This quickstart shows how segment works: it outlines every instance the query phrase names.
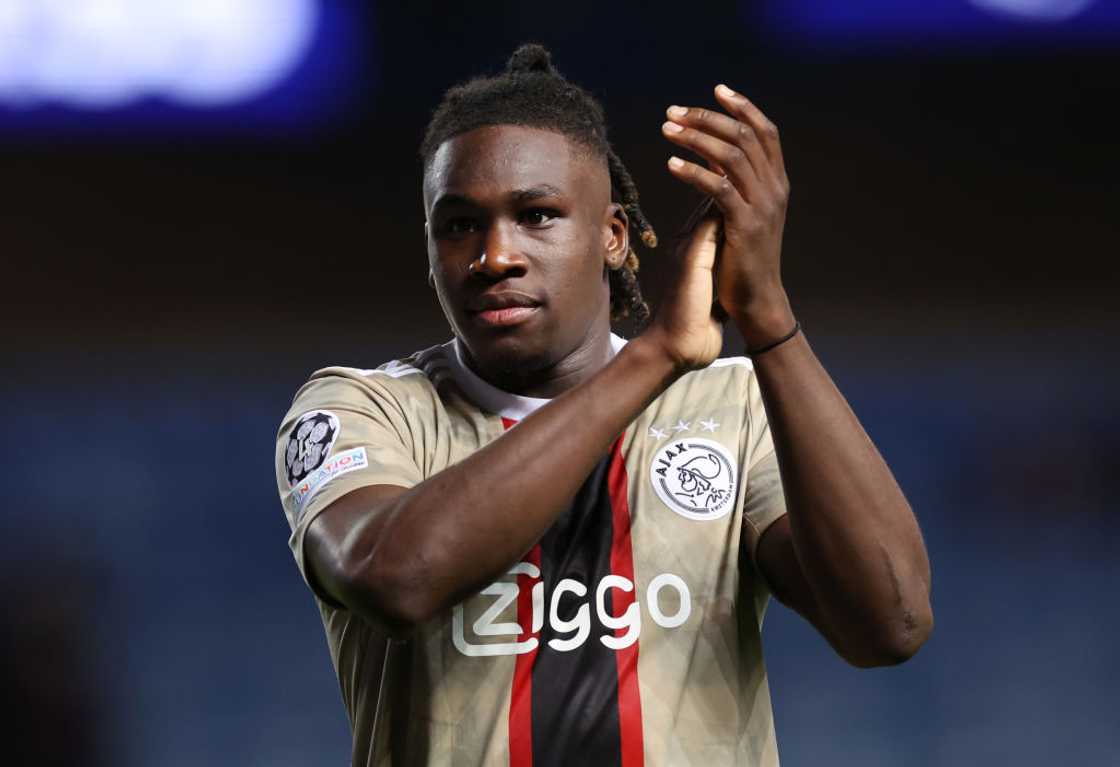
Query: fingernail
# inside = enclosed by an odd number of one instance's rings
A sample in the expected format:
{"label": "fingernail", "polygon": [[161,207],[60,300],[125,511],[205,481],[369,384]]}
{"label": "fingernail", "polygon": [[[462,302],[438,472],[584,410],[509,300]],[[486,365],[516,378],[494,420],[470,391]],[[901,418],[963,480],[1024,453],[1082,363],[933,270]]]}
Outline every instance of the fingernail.
{"label": "fingernail", "polygon": [[686,108],[674,105],[668,108],[667,113],[670,117],[679,118],[686,116],[688,111]]}
{"label": "fingernail", "polygon": [[716,89],[718,94],[726,98],[730,98],[735,96],[737,94],[731,89],[723,84],[719,84]]}
{"label": "fingernail", "polygon": [[669,166],[674,169],[678,169],[682,168],[684,164],[683,160],[675,156],[671,156],[668,162]]}
{"label": "fingernail", "polygon": [[683,131],[683,127],[676,123],[667,121],[668,122],[663,123],[663,130],[669,133],[677,134]]}

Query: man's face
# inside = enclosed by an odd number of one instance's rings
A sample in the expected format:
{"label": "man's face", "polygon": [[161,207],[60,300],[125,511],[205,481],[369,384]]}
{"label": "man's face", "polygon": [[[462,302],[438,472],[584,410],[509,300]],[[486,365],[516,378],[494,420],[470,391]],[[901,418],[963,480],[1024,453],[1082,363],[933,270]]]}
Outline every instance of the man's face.
{"label": "man's face", "polygon": [[626,254],[626,219],[619,206],[611,202],[609,174],[604,160],[557,131],[503,125],[479,128],[449,139],[437,149],[424,176],[424,195],[428,257],[437,293],[446,318],[482,371],[523,375],[550,367],[609,332],[609,289],[604,266],[618,266]]}

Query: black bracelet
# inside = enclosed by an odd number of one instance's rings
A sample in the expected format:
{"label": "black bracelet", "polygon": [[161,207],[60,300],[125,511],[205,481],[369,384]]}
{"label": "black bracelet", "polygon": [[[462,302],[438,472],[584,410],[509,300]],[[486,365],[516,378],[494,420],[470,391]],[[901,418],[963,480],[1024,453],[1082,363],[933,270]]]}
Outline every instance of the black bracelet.
{"label": "black bracelet", "polygon": [[745,355],[749,357],[754,357],[771,350],[780,345],[790,340],[802,329],[799,321],[795,321],[795,325],[791,331],[779,339],[773,342],[755,350],[745,349]]}

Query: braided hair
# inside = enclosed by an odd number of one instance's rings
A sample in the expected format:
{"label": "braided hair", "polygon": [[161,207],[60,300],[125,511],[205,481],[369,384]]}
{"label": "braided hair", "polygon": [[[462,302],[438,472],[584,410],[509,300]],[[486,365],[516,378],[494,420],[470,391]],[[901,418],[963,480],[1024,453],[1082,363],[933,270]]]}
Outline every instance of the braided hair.
{"label": "braided hair", "polygon": [[[611,182],[611,200],[622,205],[630,224],[647,247],[657,247],[657,236],[639,205],[637,189],[628,171],[608,141],[605,116],[601,104],[587,91],[564,78],[552,65],[550,51],[538,44],[523,44],[512,54],[503,73],[495,76],[475,78],[448,90],[433,115],[419,149],[425,168],[440,145],[452,137],[482,127],[496,125],[516,125],[554,130],[578,142],[606,160]],[[639,258],[631,245],[622,265],[609,271],[612,322],[630,317],[639,329],[649,321],[650,310],[642,295],[637,277]]]}

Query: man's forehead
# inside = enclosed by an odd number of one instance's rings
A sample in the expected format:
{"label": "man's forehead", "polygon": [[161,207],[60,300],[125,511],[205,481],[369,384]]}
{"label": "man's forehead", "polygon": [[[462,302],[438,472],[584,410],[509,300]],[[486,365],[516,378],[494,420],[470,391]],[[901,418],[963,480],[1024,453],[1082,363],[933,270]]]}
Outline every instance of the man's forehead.
{"label": "man's forehead", "polygon": [[609,175],[605,160],[580,143],[557,131],[521,126],[500,125],[483,127],[452,137],[438,147],[427,167],[424,178],[424,194],[426,203],[430,204],[436,196],[446,192],[469,194],[471,190],[489,193],[546,186],[551,186],[571,195],[589,194],[603,186],[609,197]]}

